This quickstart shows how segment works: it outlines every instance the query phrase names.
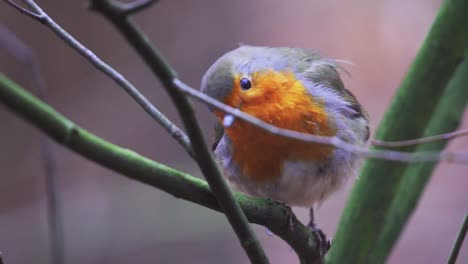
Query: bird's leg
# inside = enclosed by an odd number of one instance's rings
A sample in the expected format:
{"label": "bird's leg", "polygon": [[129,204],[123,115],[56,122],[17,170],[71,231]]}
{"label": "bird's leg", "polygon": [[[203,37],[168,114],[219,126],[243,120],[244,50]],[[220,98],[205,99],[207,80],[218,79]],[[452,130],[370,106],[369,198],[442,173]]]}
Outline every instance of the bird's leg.
{"label": "bird's leg", "polygon": [[317,241],[317,247],[320,251],[321,255],[324,256],[327,252],[331,246],[331,241],[327,240],[326,236],[322,230],[315,224],[315,219],[313,207],[311,208],[310,209],[310,221],[308,225],[308,226],[312,231]]}

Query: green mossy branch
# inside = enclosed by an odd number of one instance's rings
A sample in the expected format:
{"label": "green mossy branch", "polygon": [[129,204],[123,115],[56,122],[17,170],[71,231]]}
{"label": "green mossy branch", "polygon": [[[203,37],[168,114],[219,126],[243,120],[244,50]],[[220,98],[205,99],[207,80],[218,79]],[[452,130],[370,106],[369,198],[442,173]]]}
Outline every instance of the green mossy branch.
{"label": "green mossy branch", "polygon": [[[465,49],[468,45],[468,1],[462,0],[446,0],[442,5],[433,25],[422,47],[399,89],[377,132],[376,138],[385,141],[394,141],[421,137],[433,116],[446,88],[458,65],[463,61]],[[383,231],[399,186],[405,171],[411,165],[381,160],[369,160],[365,163],[360,177],[354,187],[340,221],[333,245],[327,257],[327,263],[384,263],[386,254],[380,254],[372,255],[383,245],[378,243]],[[404,148],[408,151],[414,150],[416,146]]]}
{"label": "green mossy branch", "polygon": [[[57,142],[76,152],[84,157],[131,179],[153,186],[174,196],[206,207],[220,212],[222,211],[206,182],[144,157],[131,150],[122,148],[100,138],[81,128],[23,89],[0,73],[0,102],[4,104],[10,109],[40,129]],[[287,242],[298,255],[301,263],[320,263],[320,258],[316,240],[310,229],[302,224],[294,216],[292,220],[293,228],[289,228],[289,209],[271,200],[252,198],[239,193],[234,193],[235,197],[249,221],[266,227]]]}

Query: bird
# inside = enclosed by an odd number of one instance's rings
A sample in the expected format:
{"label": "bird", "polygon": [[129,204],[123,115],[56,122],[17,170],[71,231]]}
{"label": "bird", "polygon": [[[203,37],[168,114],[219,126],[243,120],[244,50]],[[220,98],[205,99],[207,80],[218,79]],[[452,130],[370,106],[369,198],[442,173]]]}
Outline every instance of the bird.
{"label": "bird", "polygon": [[[303,133],[322,136],[335,137],[345,142],[359,146],[364,146],[370,137],[368,114],[352,93],[345,88],[339,73],[342,68],[339,60],[324,58],[318,51],[300,48],[255,46],[243,45],[223,55],[212,64],[202,78],[201,92],[217,100],[274,126]],[[359,155],[328,145],[305,142],[272,134],[255,125],[234,117],[218,109],[212,109],[217,120],[215,128],[215,138],[212,147],[215,159],[230,184],[237,190],[253,197],[268,198],[286,205],[310,208],[311,219],[309,226],[315,228],[313,208],[342,187],[346,180],[355,175],[360,163]]]}

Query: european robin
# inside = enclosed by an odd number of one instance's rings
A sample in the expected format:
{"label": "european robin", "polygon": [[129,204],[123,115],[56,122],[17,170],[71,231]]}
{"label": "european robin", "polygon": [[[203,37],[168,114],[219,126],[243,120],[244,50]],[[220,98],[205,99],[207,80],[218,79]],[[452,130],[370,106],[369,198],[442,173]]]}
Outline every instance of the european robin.
{"label": "european robin", "polygon": [[[219,101],[278,127],[321,136],[335,136],[346,142],[363,146],[369,138],[369,124],[367,115],[354,95],[345,88],[337,70],[339,66],[336,60],[323,58],[317,51],[296,48],[241,46],[219,58],[208,70],[203,78],[201,86],[202,92]],[[273,135],[251,124],[233,117],[218,110],[213,111],[219,121],[216,138],[213,148],[216,159],[230,183],[240,191],[256,197],[269,198],[289,205],[313,208],[316,203],[320,202],[340,187],[350,175],[354,175],[359,163],[357,155],[331,146],[303,142]]]}

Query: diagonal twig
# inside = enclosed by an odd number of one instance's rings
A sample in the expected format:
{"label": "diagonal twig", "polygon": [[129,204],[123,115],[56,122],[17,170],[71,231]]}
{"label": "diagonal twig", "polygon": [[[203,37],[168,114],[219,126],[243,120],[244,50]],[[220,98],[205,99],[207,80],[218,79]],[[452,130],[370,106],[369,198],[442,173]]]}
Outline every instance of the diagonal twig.
{"label": "diagonal twig", "polygon": [[447,261],[447,264],[455,264],[462,245],[468,230],[468,214],[465,214],[464,220],[460,230],[458,234],[454,245]]}
{"label": "diagonal twig", "polygon": [[229,222],[237,235],[244,250],[252,263],[268,263],[268,259],[249,225],[245,216],[234,198],[228,185],[221,173],[212,156],[210,151],[205,142],[202,132],[190,103],[185,94],[178,90],[173,81],[176,77],[176,73],[164,59],[160,52],[156,49],[145,35],[128,16],[128,10],[117,2],[110,0],[91,0],[91,9],[100,13],[116,26],[116,27],[137,52],[161,82],[175,105],[180,117],[184,124],[191,142],[195,156],[194,158],[214,193]]}
{"label": "diagonal twig", "polygon": [[[90,50],[83,45],[51,19],[41,8],[32,1],[25,1],[27,5],[37,13],[40,18],[40,22],[48,27],[71,47],[90,62],[95,67],[113,80],[131,96],[145,111],[148,114],[162,126],[192,157],[193,155],[192,148],[189,140],[186,134],[174,124],[162,113],[122,75],[102,60]],[[22,12],[24,14],[30,16],[30,14]]]}

